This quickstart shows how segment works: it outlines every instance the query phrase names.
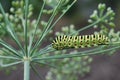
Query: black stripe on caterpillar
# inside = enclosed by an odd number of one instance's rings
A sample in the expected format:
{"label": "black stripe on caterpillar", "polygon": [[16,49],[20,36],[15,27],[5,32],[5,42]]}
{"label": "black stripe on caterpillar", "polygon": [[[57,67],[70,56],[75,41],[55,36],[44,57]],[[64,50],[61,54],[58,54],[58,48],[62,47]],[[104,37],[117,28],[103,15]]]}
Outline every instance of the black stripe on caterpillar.
{"label": "black stripe on caterpillar", "polygon": [[109,40],[108,37],[104,36],[106,35],[99,34],[97,35],[89,35],[75,36],[65,36],[67,35],[58,36],[54,39],[56,40],[53,40],[52,47],[58,50],[62,49],[73,48],[80,48],[89,47],[101,45],[105,45],[109,44]]}

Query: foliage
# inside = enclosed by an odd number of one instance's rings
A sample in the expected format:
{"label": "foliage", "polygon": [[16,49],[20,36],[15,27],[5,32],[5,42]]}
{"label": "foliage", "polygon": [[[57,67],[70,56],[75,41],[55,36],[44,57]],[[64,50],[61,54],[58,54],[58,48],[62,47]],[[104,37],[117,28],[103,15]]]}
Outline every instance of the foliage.
{"label": "foliage", "polygon": [[[22,38],[24,37],[23,29],[26,28],[24,26],[24,9],[25,5],[24,7],[24,1],[22,0],[20,1],[13,1],[12,3],[12,7],[10,9],[10,13],[6,13],[6,16],[10,22],[12,26],[15,30],[15,31],[19,38],[23,40]],[[33,7],[30,3],[29,8],[28,21],[27,22],[30,28],[28,28],[28,36],[32,35],[34,32],[36,21],[36,19],[35,19],[31,21],[31,18],[33,14]],[[6,25],[7,25],[4,21],[4,16],[3,18],[2,14],[0,14],[1,15],[0,19],[1,25],[1,30],[0,28],[1,32],[0,30],[1,34],[0,37],[3,37],[1,36],[5,37],[4,36],[10,34],[6,31],[5,26]],[[37,35],[41,33],[41,29],[37,29],[36,33]],[[22,21],[23,24],[21,24],[21,22],[22,20],[23,22]]]}
{"label": "foliage", "polygon": [[[46,76],[46,80],[54,80],[52,79],[57,80],[78,80],[79,78],[79,76],[83,76],[87,73],[90,72],[90,68],[89,64],[92,62],[92,58],[88,56],[85,56],[81,57],[70,58],[66,58],[59,60],[55,60],[51,61],[52,63],[52,65],[57,65],[55,66],[56,68],[53,67],[52,69],[51,67]],[[54,53],[56,54],[54,55],[61,54],[61,52],[59,51],[58,51]],[[73,54],[77,52],[78,51],[73,51],[68,54]],[[67,53],[65,52],[67,51],[62,51],[62,55],[63,54]]]}
{"label": "foliage", "polygon": [[[115,42],[108,43],[111,45],[94,47],[95,48],[83,51],[68,52],[70,51],[68,50],[58,51],[51,46],[51,44],[44,47],[42,45],[45,39],[52,31],[52,30],[55,25],[62,17],[72,6],[76,1],[77,0],[73,0],[70,4],[69,2],[68,4],[69,0],[59,0],[53,1],[56,3],[51,4],[51,2],[49,3],[50,0],[43,0],[43,4],[40,10],[40,12],[37,18],[38,19],[31,19],[33,14],[33,8],[31,4],[29,4],[29,0],[23,0],[19,1],[16,1],[12,3],[13,7],[10,10],[11,14],[5,13],[3,8],[0,2],[0,10],[1,11],[0,18],[0,43],[1,47],[0,52],[2,52],[0,56],[1,63],[1,67],[7,67],[15,65],[22,63],[24,64],[24,80],[30,80],[30,66],[37,74],[36,70],[37,71],[34,67],[33,63],[40,64],[45,64],[49,66],[53,66],[57,64],[59,60],[60,61],[56,69],[52,68],[50,70],[46,78],[48,80],[53,80],[54,76],[56,76],[56,79],[60,80],[64,78],[64,75],[66,75],[70,76],[70,75],[74,70],[74,74],[71,77],[76,80],[79,78],[75,76],[77,75],[75,74],[85,75],[85,73],[89,72],[90,68],[88,65],[92,60],[89,56],[89,55],[98,54],[102,54],[105,52],[115,51],[120,48],[120,46],[114,43]],[[82,28],[78,30],[74,30],[74,28],[72,27],[63,27],[62,30],[64,32],[56,33],[57,34],[76,35],[80,32],[96,25],[100,25],[101,31],[106,31],[106,28],[108,32],[109,32],[109,30],[106,26],[106,24],[111,26],[115,26],[113,22],[115,13],[109,8],[105,12],[104,10],[106,9],[105,4],[100,4],[98,7],[98,11],[95,11],[91,17],[89,21],[91,24]],[[17,48],[15,47],[6,40],[3,38],[7,35],[9,35],[13,42],[16,44]],[[104,33],[103,34],[111,36],[111,40],[114,39],[113,35],[117,35],[117,37],[119,37],[119,33],[118,31],[118,35],[111,30],[110,33]],[[47,15],[51,15],[48,19],[48,21],[41,20],[41,15],[42,17],[43,13]],[[45,4],[51,6],[51,9],[45,9]],[[58,13],[59,15],[57,18],[55,17]],[[57,76],[55,75],[60,74]],[[99,14],[96,13],[98,12]],[[76,71],[78,70],[79,72]],[[68,80],[67,76],[66,77]]]}

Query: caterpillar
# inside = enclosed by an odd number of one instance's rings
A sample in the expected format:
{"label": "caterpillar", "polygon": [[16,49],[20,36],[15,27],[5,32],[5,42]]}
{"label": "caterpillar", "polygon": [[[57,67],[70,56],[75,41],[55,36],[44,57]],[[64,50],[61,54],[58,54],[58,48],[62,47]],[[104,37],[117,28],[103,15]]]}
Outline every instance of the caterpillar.
{"label": "caterpillar", "polygon": [[53,39],[52,46],[52,47],[58,50],[70,48],[82,48],[96,46],[101,45],[105,45],[109,44],[109,41],[108,37],[104,36],[106,35],[98,34],[99,35],[92,34],[94,35],[90,35],[76,36],[69,36],[65,35],[59,36],[56,37],[54,41]]}

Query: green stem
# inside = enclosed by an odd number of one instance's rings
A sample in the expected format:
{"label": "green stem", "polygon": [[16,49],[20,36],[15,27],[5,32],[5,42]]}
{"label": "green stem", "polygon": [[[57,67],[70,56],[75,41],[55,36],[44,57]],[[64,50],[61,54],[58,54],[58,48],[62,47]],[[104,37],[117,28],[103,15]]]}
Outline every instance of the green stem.
{"label": "green stem", "polygon": [[43,77],[38,71],[35,66],[31,64],[31,68],[39,78],[40,80],[44,80]]}
{"label": "green stem", "polygon": [[6,14],[0,2],[0,10],[4,18],[6,25],[6,27],[4,27],[8,30],[7,31],[11,37],[16,43],[18,46],[22,51],[24,54],[24,51],[20,42],[16,34],[14,29],[13,29],[12,25],[8,19],[8,17],[4,14]]}
{"label": "green stem", "polygon": [[50,18],[47,23],[47,24],[43,29],[42,33],[39,38],[35,44],[35,45],[31,51],[31,56],[33,56],[35,50],[39,45],[40,47],[40,44],[43,39],[46,35],[46,31],[48,30],[54,19],[56,15],[56,12],[61,2],[61,0],[60,1],[54,10]]}
{"label": "green stem", "polygon": [[43,39],[46,35],[46,30],[47,32],[49,28],[53,21],[55,17],[57,12],[56,12],[59,7],[60,4],[62,0],[60,0],[58,4],[54,10],[50,18],[47,23],[47,24],[44,28],[42,32],[42,33],[39,38],[35,44],[35,45],[32,50],[31,53],[32,56],[33,54],[33,53],[36,48],[37,47],[38,47]]}
{"label": "green stem", "polygon": [[55,48],[54,50],[51,46],[51,44],[42,49],[38,51],[38,52],[31,56],[33,59],[33,57],[37,57],[43,54],[48,53],[55,51],[57,50]]}
{"label": "green stem", "polygon": [[70,54],[58,55],[46,57],[40,58],[34,58],[33,61],[42,60],[56,59],[69,58],[76,57],[80,57],[85,56],[98,54],[103,53],[109,51],[116,50],[114,49],[119,49],[120,47],[120,46],[116,46],[118,47],[115,47],[107,49],[94,52],[87,53],[89,52],[86,53],[78,52],[74,54]]}
{"label": "green stem", "polygon": [[69,5],[71,6],[67,6],[69,7],[57,18],[58,19],[54,21],[56,22],[54,22],[46,33],[46,35],[49,31],[50,33],[50,31],[56,24],[64,15],[74,4],[77,0],[75,0]]}
{"label": "green stem", "polygon": [[0,55],[0,59],[9,59],[16,60],[20,60],[20,58],[9,56],[4,56]]}
{"label": "green stem", "polygon": [[30,80],[30,61],[26,60],[25,62],[24,60],[24,80]]}
{"label": "green stem", "polygon": [[78,30],[77,31],[77,32],[74,32],[69,35],[74,35],[78,32],[80,32],[85,30],[91,27],[92,27],[97,24],[104,20],[108,17],[110,16],[107,14],[105,15],[104,16],[93,23],[80,29]]}
{"label": "green stem", "polygon": [[35,26],[35,30],[33,34],[32,40],[32,44],[34,40],[33,40],[35,37],[35,35],[37,31],[40,21],[43,11],[45,4],[46,0],[42,2],[44,3],[43,4],[41,10],[40,10],[38,18]]}
{"label": "green stem", "polygon": [[28,38],[28,33],[27,35],[28,29],[27,31],[28,27],[27,29],[28,25],[27,23],[28,19],[28,14],[29,4],[29,0],[25,0],[25,48],[26,56],[28,56],[28,51],[27,47],[28,43],[27,40],[28,42],[27,36]]}
{"label": "green stem", "polygon": [[50,67],[56,68],[57,70],[57,66],[52,64],[46,63],[48,62],[44,62],[40,61],[42,62],[38,61],[35,61],[35,63],[40,64],[46,65]]}
{"label": "green stem", "polygon": [[76,32],[71,33],[70,35],[74,35],[78,32],[80,32],[89,28],[99,23],[101,20],[97,20],[97,21],[92,24],[91,24],[80,29]]}
{"label": "green stem", "polygon": [[16,62],[3,64],[3,60],[0,61],[0,66],[3,67],[8,67],[16,65],[23,62],[24,61],[18,61]]}
{"label": "green stem", "polygon": [[2,40],[0,40],[0,45],[1,45],[5,48],[10,51],[17,57],[21,58],[21,55],[15,50],[17,49],[15,49],[8,44]]}

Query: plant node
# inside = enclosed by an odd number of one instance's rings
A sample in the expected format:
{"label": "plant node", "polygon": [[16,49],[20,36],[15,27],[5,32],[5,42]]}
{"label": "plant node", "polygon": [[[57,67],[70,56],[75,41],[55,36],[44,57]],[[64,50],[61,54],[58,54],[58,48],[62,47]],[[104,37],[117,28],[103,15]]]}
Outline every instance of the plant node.
{"label": "plant node", "polygon": [[23,61],[31,61],[32,60],[31,57],[24,56],[23,59]]}

